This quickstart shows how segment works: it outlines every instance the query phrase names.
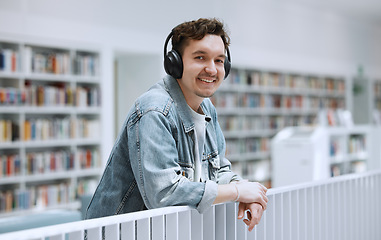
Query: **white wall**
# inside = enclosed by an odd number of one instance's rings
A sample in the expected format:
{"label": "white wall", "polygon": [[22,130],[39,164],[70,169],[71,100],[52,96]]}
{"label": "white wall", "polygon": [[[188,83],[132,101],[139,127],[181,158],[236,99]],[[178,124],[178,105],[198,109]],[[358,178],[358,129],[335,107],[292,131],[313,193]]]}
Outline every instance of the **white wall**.
{"label": "white wall", "polygon": [[115,97],[116,97],[115,112],[116,119],[115,120],[115,137],[118,134],[125,120],[127,114],[137,97],[139,97],[142,93],[146,91],[154,84],[160,80],[160,76],[164,75],[161,65],[162,61],[161,55],[157,54],[118,53],[116,56]]}
{"label": "white wall", "polygon": [[103,135],[105,139],[104,152],[110,152],[114,139],[114,109],[113,104],[114,78],[113,65],[114,53],[121,51],[133,54],[162,54],[164,40],[171,28],[182,21],[203,17],[217,17],[223,19],[231,33],[232,41],[231,49],[233,65],[256,67],[279,70],[351,76],[355,75],[359,64],[363,65],[368,76],[381,78],[381,26],[339,14],[333,10],[306,6],[297,3],[303,1],[255,0],[202,0],[182,1],[178,0],[144,1],[116,0],[68,0],[64,1],[52,0],[0,0],[0,35],[17,35],[27,38],[51,39],[53,43],[57,41],[70,41],[84,44],[89,43],[98,45],[102,51],[103,59],[103,88],[104,120]]}

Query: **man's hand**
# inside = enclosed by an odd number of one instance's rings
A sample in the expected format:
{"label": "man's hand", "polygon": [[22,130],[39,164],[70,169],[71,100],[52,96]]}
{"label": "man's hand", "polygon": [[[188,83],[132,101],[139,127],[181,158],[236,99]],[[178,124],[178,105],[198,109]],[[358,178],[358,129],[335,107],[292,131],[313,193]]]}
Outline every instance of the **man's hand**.
{"label": "man's hand", "polygon": [[235,183],[239,194],[237,201],[241,203],[259,203],[263,208],[264,211],[267,207],[268,198],[266,197],[267,188],[261,184],[257,182],[240,181],[240,182]]}
{"label": "man's hand", "polygon": [[248,230],[251,231],[253,230],[254,226],[258,224],[260,222],[264,209],[259,203],[245,203],[241,202],[239,203],[238,214],[238,219],[242,219],[244,217],[246,209],[247,211],[247,219],[243,219],[243,222],[248,226]]}

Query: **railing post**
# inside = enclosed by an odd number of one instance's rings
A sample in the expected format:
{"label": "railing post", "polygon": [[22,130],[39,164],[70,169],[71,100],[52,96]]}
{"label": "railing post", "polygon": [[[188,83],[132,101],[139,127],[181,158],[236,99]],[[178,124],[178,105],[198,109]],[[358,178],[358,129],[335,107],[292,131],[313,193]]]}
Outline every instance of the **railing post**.
{"label": "railing post", "polygon": [[72,232],[68,233],[68,239],[71,240],[83,240],[84,238],[84,236],[83,231],[74,231],[76,232]]}
{"label": "railing post", "polygon": [[274,215],[274,223],[275,223],[274,228],[275,229],[274,236],[274,240],[283,240],[284,232],[283,225],[284,213],[282,203],[282,197],[283,193],[277,193],[279,194],[275,194],[273,199],[274,207],[274,214],[276,213],[276,215]]}
{"label": "railing post", "polygon": [[64,240],[64,234],[58,234],[60,235],[51,236],[50,235],[49,240]]}
{"label": "railing post", "polygon": [[226,223],[226,235],[228,240],[237,240],[236,236],[237,226],[237,219],[236,221],[237,215],[237,204],[235,203],[226,203],[226,218],[227,216]]}
{"label": "railing post", "polygon": [[102,227],[100,226],[101,227],[92,228],[87,230],[87,239],[96,240],[101,240],[102,234]]}
{"label": "railing post", "polygon": [[149,240],[150,238],[151,233],[150,228],[150,220],[149,218],[145,218],[136,221],[137,227],[137,240]]}
{"label": "railing post", "polygon": [[191,210],[191,239],[194,240],[203,240],[203,219],[201,214],[200,214],[195,210]]}
{"label": "railing post", "polygon": [[283,240],[295,240],[291,238],[291,225],[293,224],[291,219],[292,211],[294,211],[294,210],[291,206],[291,193],[289,192],[287,192],[282,194],[282,208],[284,213],[283,216],[282,220],[283,228]]}
{"label": "railing post", "polygon": [[203,218],[203,239],[206,240],[215,240],[215,209],[213,205],[212,207],[208,209],[205,213],[202,214]]}
{"label": "railing post", "polygon": [[313,188],[307,188],[306,191],[306,212],[307,216],[306,223],[307,224],[306,227],[307,238],[305,239],[314,240],[314,229],[315,225],[314,212],[314,195]]}
{"label": "railing post", "polygon": [[191,240],[191,215],[190,211],[185,211],[187,212],[180,212],[178,213],[179,231],[179,239],[184,240]]}
{"label": "railing post", "polygon": [[121,226],[120,232],[121,230],[121,240],[135,240],[135,226],[136,222],[134,221],[129,221],[131,222],[127,222],[121,223],[120,228]]}
{"label": "railing post", "polygon": [[307,230],[306,232],[307,226],[307,202],[306,198],[307,192],[305,188],[303,188],[298,190],[298,197],[299,195],[298,202],[299,225],[298,238],[299,240],[308,239],[307,236]]}
{"label": "railing post", "polygon": [[105,240],[117,240],[119,237],[119,224],[111,224],[113,225],[105,226]]}
{"label": "railing post", "polygon": [[175,240],[179,239],[179,225],[178,214],[176,213],[170,213],[172,214],[167,214],[165,220],[166,218],[166,225],[165,223],[166,228],[165,233],[166,231],[166,239],[169,240]]}
{"label": "railing post", "polygon": [[165,240],[165,229],[164,216],[158,216],[152,218],[152,240]]}
{"label": "railing post", "polygon": [[226,217],[227,219],[226,212],[226,204],[215,205],[215,232],[216,240],[227,240],[226,235],[226,223],[227,225]]}
{"label": "railing post", "polygon": [[[241,218],[239,221],[237,218],[238,211],[238,207],[239,205],[237,202],[236,206],[237,210],[237,213],[235,217],[237,219],[236,224],[237,234],[236,233],[237,239],[238,240],[246,240],[247,238],[247,230],[248,232],[246,225]],[[244,217],[246,217],[245,215]]]}

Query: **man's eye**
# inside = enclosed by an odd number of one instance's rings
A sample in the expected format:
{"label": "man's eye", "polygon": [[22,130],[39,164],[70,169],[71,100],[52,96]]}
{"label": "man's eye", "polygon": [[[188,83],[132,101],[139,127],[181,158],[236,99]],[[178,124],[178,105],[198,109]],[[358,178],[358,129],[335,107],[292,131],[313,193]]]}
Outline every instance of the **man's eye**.
{"label": "man's eye", "polygon": [[197,56],[197,57],[194,58],[197,59],[201,59],[199,60],[205,59],[201,56]]}
{"label": "man's eye", "polygon": [[217,60],[218,63],[224,63],[224,61],[222,60]]}

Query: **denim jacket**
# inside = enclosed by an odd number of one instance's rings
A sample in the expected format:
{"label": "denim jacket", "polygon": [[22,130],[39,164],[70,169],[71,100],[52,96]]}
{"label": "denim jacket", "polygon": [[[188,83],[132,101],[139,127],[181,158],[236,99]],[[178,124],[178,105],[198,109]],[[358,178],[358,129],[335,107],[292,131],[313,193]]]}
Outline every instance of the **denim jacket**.
{"label": "denim jacket", "polygon": [[87,210],[87,218],[93,218],[168,206],[186,205],[195,208],[201,213],[212,205],[217,195],[217,184],[226,184],[233,180],[241,179],[230,170],[231,164],[225,157],[225,140],[217,120],[216,110],[209,99],[203,100],[201,107],[207,119],[205,142],[203,151],[202,164],[205,182],[193,182],[194,168],[194,125],[189,109],[177,80],[170,76],[166,76],[163,81],[159,82],[136,100],[134,107],[130,110],[110,155],[102,177]]}

